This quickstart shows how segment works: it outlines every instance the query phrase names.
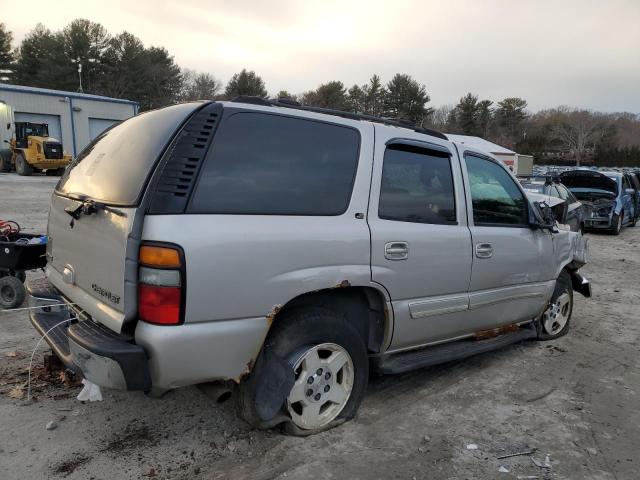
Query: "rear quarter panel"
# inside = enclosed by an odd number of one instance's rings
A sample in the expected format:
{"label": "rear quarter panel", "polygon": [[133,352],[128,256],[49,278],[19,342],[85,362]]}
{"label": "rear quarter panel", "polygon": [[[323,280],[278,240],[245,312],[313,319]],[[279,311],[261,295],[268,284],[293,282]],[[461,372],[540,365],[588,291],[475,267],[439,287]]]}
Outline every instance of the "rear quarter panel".
{"label": "rear quarter panel", "polygon": [[366,218],[356,218],[356,213],[366,213],[369,193],[373,153],[373,125],[353,121],[344,121],[361,132],[360,156],[350,203],[345,213],[338,216],[225,215],[149,215],[145,218],[142,240],[171,242],[180,245],[185,251],[187,287],[185,322],[190,323],[271,316],[275,310],[300,294],[341,285],[345,281],[352,285],[370,285],[370,237]]}

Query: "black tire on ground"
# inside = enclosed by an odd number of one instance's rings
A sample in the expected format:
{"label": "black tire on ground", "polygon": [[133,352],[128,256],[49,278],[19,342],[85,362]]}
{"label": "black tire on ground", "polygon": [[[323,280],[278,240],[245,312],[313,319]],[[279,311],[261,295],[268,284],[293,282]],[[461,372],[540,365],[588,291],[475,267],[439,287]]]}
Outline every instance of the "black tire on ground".
{"label": "black tire on ground", "polygon": [[18,175],[25,176],[31,176],[34,170],[32,166],[26,162],[24,156],[20,153],[16,154],[15,163],[16,171]]}
{"label": "black tire on ground", "polygon": [[18,308],[23,302],[26,295],[26,291],[24,285],[18,278],[11,276],[6,276],[1,278],[0,279],[0,307],[7,309]]}
{"label": "black tire on ground", "polygon": [[[571,277],[566,271],[562,271],[556,282],[556,285],[549,305],[538,322],[537,326],[538,336],[538,340],[552,340],[560,337],[566,334],[570,327],[570,323],[573,307],[573,291]],[[566,322],[561,329],[556,331],[545,328],[545,319],[550,318],[546,315],[552,314],[554,305],[558,305],[561,296],[566,300],[568,295],[568,304],[555,312],[561,314],[563,319],[566,318]],[[553,324],[553,320],[549,319],[549,323]]]}
{"label": "black tire on ground", "polygon": [[0,173],[6,173],[10,171],[11,169],[11,159],[10,157],[0,153]]}
{"label": "black tire on ground", "polygon": [[318,429],[303,429],[295,425],[286,411],[286,399],[281,406],[278,423],[283,423],[284,432],[291,435],[306,436],[333,428],[354,417],[366,391],[369,373],[369,364],[366,346],[361,336],[346,318],[328,309],[327,308],[302,308],[283,312],[275,322],[269,334],[263,350],[252,372],[239,386],[237,399],[240,416],[255,428],[269,428],[274,426],[274,422],[263,422],[257,413],[255,400],[257,383],[254,373],[269,370],[268,359],[274,355],[287,361],[293,367],[295,357],[301,350],[325,343],[332,343],[338,345],[347,351],[353,363],[354,380],[350,395],[344,407],[334,420]]}
{"label": "black tire on ground", "polygon": [[65,170],[64,166],[63,168],[59,168],[55,170],[54,176],[62,176],[64,174]]}
{"label": "black tire on ground", "polygon": [[611,233],[614,235],[619,235],[622,229],[622,225],[624,217],[624,211],[621,211],[619,215],[613,215],[612,222],[613,227],[612,228]]}

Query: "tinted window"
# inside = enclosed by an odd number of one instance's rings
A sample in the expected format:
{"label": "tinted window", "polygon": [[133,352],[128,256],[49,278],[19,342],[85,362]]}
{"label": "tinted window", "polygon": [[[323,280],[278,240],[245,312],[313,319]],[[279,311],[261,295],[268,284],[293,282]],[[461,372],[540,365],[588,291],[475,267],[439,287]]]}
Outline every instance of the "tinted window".
{"label": "tinted window", "polygon": [[354,129],[310,120],[258,113],[237,113],[223,120],[204,165],[189,211],[195,213],[304,215],[337,215],[345,212],[348,205],[356,170],[359,150],[359,133]]}
{"label": "tinted window", "polygon": [[492,161],[470,155],[465,157],[469,178],[471,193],[474,223],[476,225],[497,225],[524,226],[528,224],[528,205],[522,193],[510,175],[500,166]]}
{"label": "tinted window", "polygon": [[400,145],[394,145],[386,150],[384,159],[378,215],[383,219],[420,223],[439,224],[456,224],[454,188],[450,160],[448,155]]}
{"label": "tinted window", "polygon": [[190,103],[178,105],[144,113],[114,126],[98,137],[81,152],[74,163],[67,170],[56,187],[56,191],[65,194],[79,193],[103,202],[124,205],[132,205],[136,204],[147,179],[162,152],[181,124],[199,105]]}

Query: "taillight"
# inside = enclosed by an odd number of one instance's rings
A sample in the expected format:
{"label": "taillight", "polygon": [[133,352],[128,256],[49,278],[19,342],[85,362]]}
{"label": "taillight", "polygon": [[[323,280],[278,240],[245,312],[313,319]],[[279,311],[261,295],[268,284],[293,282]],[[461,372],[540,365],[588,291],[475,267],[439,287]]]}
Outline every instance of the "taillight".
{"label": "taillight", "polygon": [[181,249],[171,245],[154,245],[142,245],[139,252],[138,291],[138,311],[140,319],[150,323],[161,325],[176,325],[182,323],[184,314],[184,259]]}

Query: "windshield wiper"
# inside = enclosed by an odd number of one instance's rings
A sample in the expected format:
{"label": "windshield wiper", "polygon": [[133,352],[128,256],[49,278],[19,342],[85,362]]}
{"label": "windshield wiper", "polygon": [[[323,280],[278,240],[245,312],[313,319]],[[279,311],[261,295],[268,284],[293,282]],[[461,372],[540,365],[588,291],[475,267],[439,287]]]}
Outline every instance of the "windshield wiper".
{"label": "windshield wiper", "polygon": [[89,216],[95,213],[99,210],[101,210],[112,213],[118,216],[125,217],[126,215],[123,211],[112,207],[103,203],[96,201],[85,195],[77,194],[70,194],[66,197],[81,203],[76,207],[66,207],[65,212],[77,220],[83,215]]}

